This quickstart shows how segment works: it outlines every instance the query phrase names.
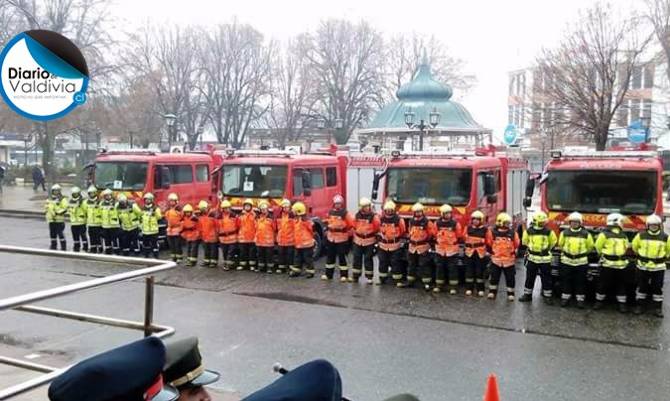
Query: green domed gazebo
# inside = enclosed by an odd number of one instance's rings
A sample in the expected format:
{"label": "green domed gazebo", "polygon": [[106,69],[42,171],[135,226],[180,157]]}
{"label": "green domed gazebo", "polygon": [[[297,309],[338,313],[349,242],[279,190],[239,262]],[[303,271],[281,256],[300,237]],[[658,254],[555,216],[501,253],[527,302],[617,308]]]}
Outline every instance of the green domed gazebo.
{"label": "green domed gazebo", "polygon": [[[424,136],[429,144],[443,144],[451,147],[456,143],[469,143],[477,145],[483,145],[485,135],[491,141],[491,130],[485,128],[476,122],[466,108],[459,103],[450,100],[453,94],[451,86],[438,82],[433,78],[429,64],[425,56],[413,80],[399,88],[396,94],[397,100],[383,107],[367,127],[355,131],[359,138],[365,138],[369,141],[379,142],[384,148],[394,142],[401,148],[408,137],[412,139],[412,148],[417,148],[417,140],[421,134],[417,128],[411,129],[407,127],[405,114],[411,111],[415,125],[423,120],[427,127],[424,132]],[[434,128],[430,126],[430,113],[439,113],[439,122]]]}

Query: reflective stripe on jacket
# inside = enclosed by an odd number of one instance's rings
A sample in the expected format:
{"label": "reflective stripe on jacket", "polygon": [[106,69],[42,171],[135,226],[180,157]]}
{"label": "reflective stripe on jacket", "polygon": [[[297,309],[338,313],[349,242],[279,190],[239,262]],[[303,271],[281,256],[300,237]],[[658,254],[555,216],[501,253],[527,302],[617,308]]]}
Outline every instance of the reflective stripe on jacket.
{"label": "reflective stripe on jacket", "polygon": [[130,231],[134,230],[138,228],[142,212],[138,205],[134,203],[128,203],[126,207],[117,206],[117,210],[121,229],[125,231]]}
{"label": "reflective stripe on jacket", "polygon": [[486,241],[487,245],[491,250],[491,262],[497,266],[505,268],[514,266],[516,257],[516,251],[519,245],[519,240],[518,235],[515,231],[510,229],[502,230],[496,227],[491,230],[488,230],[486,236]]}
{"label": "reflective stripe on jacket", "polygon": [[653,233],[646,230],[635,236],[632,242],[632,248],[637,256],[637,267],[642,270],[653,271],[662,270],[666,270],[666,261],[670,253],[670,238],[663,230]]}
{"label": "reflective stripe on jacket", "polygon": [[87,220],[87,205],[84,199],[80,196],[79,198],[70,198],[68,205],[67,213],[69,217],[71,225],[76,226],[85,225]]}
{"label": "reflective stripe on jacket", "polygon": [[290,213],[286,213],[282,212],[282,213],[278,219],[277,226],[277,244],[280,246],[293,246],[295,242],[294,226],[295,224],[293,215]]}
{"label": "reflective stripe on jacket", "polygon": [[256,231],[255,242],[257,246],[266,247],[270,247],[274,246],[275,242],[275,224],[274,220],[271,216],[267,215],[260,214],[256,222]]}
{"label": "reflective stripe on jacket", "polygon": [[236,216],[229,212],[227,213],[221,213],[217,222],[219,242],[223,244],[234,244],[237,242],[237,238],[239,226],[239,222]]}
{"label": "reflective stripe on jacket", "polygon": [[556,245],[558,241],[557,237],[554,231],[546,227],[539,228],[532,226],[523,232],[522,237],[522,243],[527,249],[527,257],[529,261],[540,264],[551,263],[552,256],[551,251]]}
{"label": "reflective stripe on jacket", "polygon": [[300,249],[309,248],[314,246],[315,242],[314,240],[313,223],[310,219],[304,220],[300,218],[296,218],[294,221],[295,248]]}
{"label": "reflective stripe on jacket", "polygon": [[326,222],[327,226],[327,238],[329,242],[336,243],[340,243],[348,241],[353,224],[353,217],[348,213],[346,209],[330,209]]}
{"label": "reflective stripe on jacket", "polygon": [[409,222],[408,234],[409,240],[409,253],[416,254],[422,254],[428,252],[430,245],[431,234],[433,231],[432,224],[424,215],[420,219],[412,218]]}
{"label": "reflective stripe on jacket", "polygon": [[477,226],[468,225],[466,229],[464,240],[465,246],[465,255],[471,258],[474,254],[476,252],[481,259],[486,255],[486,236],[488,231],[487,227],[483,225]]}
{"label": "reflective stripe on jacket", "polygon": [[622,269],[628,266],[628,259],[626,258],[626,254],[630,245],[627,236],[620,227],[611,227],[600,233],[597,237],[595,243],[595,248],[600,256],[600,262],[603,267]]}
{"label": "reflective stripe on jacket", "polygon": [[459,252],[459,244],[462,240],[462,228],[458,222],[452,219],[446,220],[443,218],[439,218],[434,224],[436,244],[435,249],[437,254],[448,257],[455,255]]}
{"label": "reflective stripe on jacket", "polygon": [[366,213],[360,211],[356,213],[354,223],[354,233],[353,242],[360,246],[370,246],[376,244],[376,237],[380,224],[378,216],[372,212]]}
{"label": "reflective stripe on jacket", "polygon": [[86,209],[87,213],[87,219],[86,224],[90,227],[100,227],[102,224],[102,216],[99,201],[96,199],[88,199],[85,201],[87,205]]}
{"label": "reflective stripe on jacket", "polygon": [[397,214],[390,216],[383,214],[380,219],[379,237],[378,246],[381,249],[387,251],[394,251],[400,249],[402,244],[400,239],[405,235],[406,231],[405,221]]}
{"label": "reflective stripe on jacket", "polygon": [[187,241],[197,241],[200,237],[198,229],[197,217],[192,214],[187,214],[189,215],[184,214],[182,218],[182,224],[181,222],[182,227],[181,236]]}
{"label": "reflective stripe on jacket", "polygon": [[141,211],[141,230],[144,235],[151,235],[158,234],[159,230],[158,223],[162,216],[160,209],[154,205],[147,207],[146,205]]}
{"label": "reflective stripe on jacket", "polygon": [[577,230],[570,228],[565,229],[560,235],[558,244],[561,249],[561,256],[560,260],[562,264],[570,266],[579,266],[588,264],[588,254],[592,252],[594,248],[594,242],[592,236],[584,227],[581,227]]}
{"label": "reflective stripe on jacket", "polygon": [[116,205],[113,201],[108,201],[104,200],[100,203],[101,219],[101,224],[102,228],[119,228],[120,224],[117,210]]}

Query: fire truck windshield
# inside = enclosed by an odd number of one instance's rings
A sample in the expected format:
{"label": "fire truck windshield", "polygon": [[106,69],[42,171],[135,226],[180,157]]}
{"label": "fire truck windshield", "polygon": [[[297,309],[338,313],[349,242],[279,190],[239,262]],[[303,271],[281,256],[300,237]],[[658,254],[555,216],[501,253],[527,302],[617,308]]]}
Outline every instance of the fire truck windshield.
{"label": "fire truck windshield", "polygon": [[469,202],[471,190],[472,173],[471,169],[424,168],[389,168],[387,175],[387,196],[397,202],[404,203],[420,202],[426,204],[436,204],[465,205]]}
{"label": "fire truck windshield", "polygon": [[630,214],[650,214],[654,212],[657,199],[657,172],[649,171],[549,171],[546,183],[547,198],[547,205],[550,210],[573,211],[592,213],[609,213],[616,212]]}
{"label": "fire truck windshield", "polygon": [[252,197],[282,197],[285,193],[287,178],[287,166],[251,165],[225,165],[223,169],[223,194],[229,196]]}
{"label": "fire truck windshield", "polygon": [[99,188],[108,188],[116,190],[129,190],[142,191],[145,187],[147,176],[148,164],[144,162],[97,162],[95,165],[95,186]]}

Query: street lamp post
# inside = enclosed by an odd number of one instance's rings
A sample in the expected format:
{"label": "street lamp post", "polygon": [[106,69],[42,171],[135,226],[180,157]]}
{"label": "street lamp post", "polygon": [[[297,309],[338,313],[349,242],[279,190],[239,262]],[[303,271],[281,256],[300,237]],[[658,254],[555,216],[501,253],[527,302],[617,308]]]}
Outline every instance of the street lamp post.
{"label": "street lamp post", "polygon": [[327,124],[325,119],[321,118],[316,121],[317,128],[320,130],[328,129],[329,135],[334,136],[337,144],[339,138],[342,138],[342,133],[344,126],[344,120],[338,117],[333,120],[331,124]]}
{"label": "street lamp post", "polygon": [[24,146],[24,166],[27,167],[28,165],[28,143],[32,141],[32,136],[31,134],[27,134],[23,136]]}
{"label": "street lamp post", "polygon": [[176,138],[176,123],[177,117],[175,114],[169,113],[162,116],[165,118],[168,129],[168,147],[171,147],[173,142]]}
{"label": "street lamp post", "polygon": [[418,129],[419,133],[419,150],[423,152],[424,135],[425,131],[429,128],[435,128],[439,124],[441,116],[435,107],[429,114],[429,120],[427,125],[424,119],[420,119],[418,123],[415,123],[416,114],[408,106],[408,108],[404,115],[405,117],[405,123],[410,130]]}
{"label": "street lamp post", "polygon": [[643,130],[644,128],[645,136],[645,143],[648,143],[650,138],[650,129],[651,117],[649,116],[644,116],[640,118],[640,119]]}

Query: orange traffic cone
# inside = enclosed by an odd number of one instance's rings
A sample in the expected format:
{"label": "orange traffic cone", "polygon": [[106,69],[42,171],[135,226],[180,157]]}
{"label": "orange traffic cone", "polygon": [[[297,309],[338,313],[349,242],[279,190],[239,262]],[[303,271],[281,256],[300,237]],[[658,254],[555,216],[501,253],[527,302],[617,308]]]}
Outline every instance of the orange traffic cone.
{"label": "orange traffic cone", "polygon": [[490,374],[487,379],[485,391],[483,398],[483,401],[500,401],[497,377],[494,374]]}

